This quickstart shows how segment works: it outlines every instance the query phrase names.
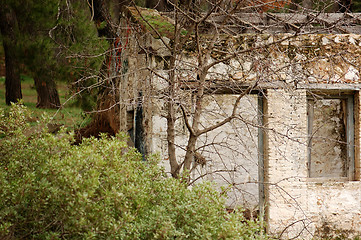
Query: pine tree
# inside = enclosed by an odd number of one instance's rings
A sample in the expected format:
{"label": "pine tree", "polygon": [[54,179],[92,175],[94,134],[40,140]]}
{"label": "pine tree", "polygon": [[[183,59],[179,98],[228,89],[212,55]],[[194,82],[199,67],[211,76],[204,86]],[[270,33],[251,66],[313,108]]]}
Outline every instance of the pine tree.
{"label": "pine tree", "polygon": [[57,71],[57,60],[54,51],[56,47],[49,35],[49,31],[53,28],[56,23],[56,18],[58,1],[54,0],[51,0],[44,2],[29,0],[22,0],[18,1],[12,1],[12,5],[15,10],[19,23],[19,27],[21,35],[19,40],[20,50],[20,60],[25,67],[25,71],[34,78],[35,85],[38,95],[37,108],[60,108],[60,99],[56,87]]}
{"label": "pine tree", "polygon": [[0,1],[0,28],[3,39],[3,46],[5,54],[6,74],[5,86],[6,88],[5,98],[6,104],[10,105],[11,102],[16,102],[22,98],[21,86],[19,69],[19,65],[17,59],[17,53],[16,53],[18,34],[19,30],[15,13],[9,4],[5,1]]}

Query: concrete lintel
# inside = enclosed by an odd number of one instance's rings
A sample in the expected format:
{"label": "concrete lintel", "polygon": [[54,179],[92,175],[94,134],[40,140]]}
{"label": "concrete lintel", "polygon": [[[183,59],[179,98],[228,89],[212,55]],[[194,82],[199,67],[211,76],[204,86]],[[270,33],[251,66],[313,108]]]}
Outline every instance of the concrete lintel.
{"label": "concrete lintel", "polygon": [[349,83],[351,84],[341,83],[334,83],[330,84],[322,83],[315,83],[309,84],[299,83],[297,86],[298,89],[320,90],[352,90],[350,91],[360,90],[361,86],[361,84]]}

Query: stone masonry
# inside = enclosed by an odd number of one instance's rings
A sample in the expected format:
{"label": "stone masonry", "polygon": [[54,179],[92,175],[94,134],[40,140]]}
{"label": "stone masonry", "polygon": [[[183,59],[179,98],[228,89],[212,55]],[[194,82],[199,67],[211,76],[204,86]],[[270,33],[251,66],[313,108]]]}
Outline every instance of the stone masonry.
{"label": "stone masonry", "polygon": [[[227,40],[231,47],[254,47],[264,43],[271,43],[266,50],[251,52],[235,60],[215,65],[207,74],[208,80],[226,85],[247,86],[254,81],[259,81],[256,91],[261,95],[253,93],[242,98],[237,111],[238,117],[220,128],[199,138],[197,144],[198,151],[206,161],[193,163],[194,170],[191,175],[191,181],[213,180],[220,189],[230,188],[227,205],[230,209],[239,206],[249,209],[252,213],[265,207],[265,217],[268,233],[284,239],[295,238],[304,239],[338,236],[356,236],[361,234],[361,214],[360,137],[361,102],[360,95],[361,36],[349,34],[328,35],[322,34],[302,35],[291,38],[287,34],[269,35],[245,34]],[[143,34],[137,41],[132,42],[124,59],[128,64],[121,89],[121,121],[127,128],[122,130],[132,131],[135,127],[137,109],[141,106],[143,111],[143,122],[147,152],[160,153],[161,164],[169,171],[166,129],[168,124],[165,117],[167,97],[164,93],[168,86],[166,79],[169,77],[165,60],[171,53],[163,46],[161,40]],[[353,146],[349,146],[345,175],[310,178],[310,153],[309,98],[317,99],[332,96],[352,96],[353,103],[343,101],[345,109],[337,114],[347,114],[346,107],[352,107],[354,128],[350,127],[350,117],[339,118],[347,120],[334,120],[347,128],[347,136],[354,134],[352,141]],[[230,113],[238,93],[216,93],[205,96],[201,122],[204,126],[220,121]],[[189,79],[195,80],[194,67],[198,59],[186,50],[177,64],[179,81],[187,84]],[[180,109],[177,109],[176,133],[176,153],[180,162],[184,156],[188,133]],[[178,88],[177,96],[191,112],[193,102],[192,94],[186,89]],[[145,46],[152,50],[151,54],[141,53]],[[264,182],[259,186],[259,175],[264,176]],[[263,107],[259,106],[259,96],[263,97]],[[164,36],[163,41],[170,43],[168,38]],[[259,166],[261,158],[265,167]],[[323,164],[324,160],[312,159]],[[263,120],[263,125],[258,121],[261,116]],[[264,188],[264,197],[259,193]],[[215,54],[212,61],[220,57]],[[262,131],[265,136],[260,139]],[[278,41],[283,38],[288,40]]]}

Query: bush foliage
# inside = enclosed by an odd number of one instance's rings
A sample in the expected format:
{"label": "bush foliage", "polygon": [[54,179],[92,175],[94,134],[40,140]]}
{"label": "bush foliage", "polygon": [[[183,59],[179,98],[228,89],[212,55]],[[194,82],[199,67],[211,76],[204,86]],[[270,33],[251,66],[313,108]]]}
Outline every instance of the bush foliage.
{"label": "bush foliage", "polygon": [[166,177],[154,157],[143,162],[141,154],[132,148],[127,147],[124,136],[85,139],[79,146],[72,145],[72,135],[61,131],[56,135],[48,133],[44,123],[31,127],[27,121],[27,109],[20,105],[14,105],[9,113],[0,112],[0,184],[0,239],[254,239],[261,238],[259,223],[245,221],[241,213],[228,214],[224,209],[224,201],[209,183],[200,184],[190,189],[178,180]]}

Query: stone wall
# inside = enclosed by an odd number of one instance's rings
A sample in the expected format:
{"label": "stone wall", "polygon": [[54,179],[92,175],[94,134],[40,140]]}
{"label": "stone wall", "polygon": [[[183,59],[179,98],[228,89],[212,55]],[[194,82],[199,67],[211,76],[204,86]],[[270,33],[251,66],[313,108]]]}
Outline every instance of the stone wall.
{"label": "stone wall", "polygon": [[[360,150],[359,145],[361,134],[359,121],[361,117],[359,91],[359,74],[360,58],[355,58],[355,54],[361,54],[361,37],[353,35],[304,35],[272,45],[276,41],[287,36],[245,35],[232,39],[232,46],[245,49],[259,46],[259,44],[270,43],[268,47],[261,51],[250,51],[242,56],[225,63],[220,63],[211,68],[207,76],[210,81],[226,87],[230,85],[237,86],[247,85],[255,80],[259,81],[259,89],[265,92],[264,103],[264,130],[266,134],[262,147],[258,143],[258,119],[259,113],[257,96],[251,95],[242,98],[238,112],[239,118],[199,138],[197,145],[198,151],[205,159],[204,163],[193,162],[194,169],[191,181],[212,180],[222,187],[231,189],[227,203],[229,207],[244,206],[252,211],[257,209],[260,200],[258,194],[258,160],[260,147],[264,148],[264,168],[266,203],[266,219],[269,232],[284,239],[297,238],[326,237],[333,233],[350,235],[361,233],[361,215]],[[331,91],[341,94],[344,90],[355,95],[355,176],[351,179],[322,179],[309,177],[309,166],[307,97],[311,90]],[[152,38],[143,38],[143,47],[149,45],[152,52],[148,54],[143,53],[135,46],[127,59],[129,67],[121,86],[121,120],[124,126],[134,126],[134,120],[128,120],[140,102],[144,110],[144,126],[148,151],[160,154],[163,166],[169,173],[169,164],[167,154],[166,117],[166,104],[169,99],[166,93],[168,72],[165,62],[170,53],[162,44],[161,40]],[[180,83],[175,101],[184,105],[191,113],[193,101],[191,91],[182,89],[181,84],[190,85],[198,80],[195,71],[197,64],[196,57],[190,52],[185,52],[177,63],[177,78]],[[231,110],[237,94],[216,93],[205,96],[201,125],[205,126],[222,120]],[[188,133],[179,108],[176,124],[176,152],[179,164],[183,160]],[[212,55],[212,62],[221,56]],[[240,87],[237,92],[245,89]],[[170,42],[165,37],[163,41]],[[152,69],[152,73],[145,68]]]}
{"label": "stone wall", "polygon": [[309,176],[313,177],[347,177],[348,173],[347,168],[348,168],[347,159],[347,141],[346,137],[347,123],[347,99],[333,98],[335,99],[310,99],[308,108],[309,110],[308,115],[310,142],[309,144],[310,170]]}
{"label": "stone wall", "polygon": [[[266,157],[267,170],[266,174],[267,212],[268,231],[285,239],[297,237],[301,239],[314,237],[323,237],[339,235],[346,236],[353,236],[361,233],[360,221],[361,213],[361,182],[331,178],[310,178],[308,173],[307,142],[307,99],[305,90],[296,90],[289,92],[282,90],[267,90],[267,103],[268,109],[266,113],[268,131]],[[356,96],[356,102],[360,100]],[[358,157],[354,161],[359,162]],[[357,180],[360,176],[355,176]]]}
{"label": "stone wall", "polygon": [[[302,205],[306,199],[302,199],[305,192],[306,185],[300,183],[307,181],[307,111],[306,90],[297,91],[273,90],[271,89],[267,91],[267,110],[265,114],[267,133],[267,141],[265,153],[266,177],[266,194],[267,220],[270,232],[279,234],[290,224],[306,218],[304,210]],[[292,230],[299,232],[303,226],[302,222],[292,226]]]}

